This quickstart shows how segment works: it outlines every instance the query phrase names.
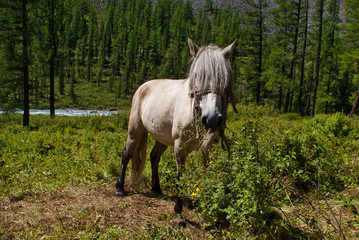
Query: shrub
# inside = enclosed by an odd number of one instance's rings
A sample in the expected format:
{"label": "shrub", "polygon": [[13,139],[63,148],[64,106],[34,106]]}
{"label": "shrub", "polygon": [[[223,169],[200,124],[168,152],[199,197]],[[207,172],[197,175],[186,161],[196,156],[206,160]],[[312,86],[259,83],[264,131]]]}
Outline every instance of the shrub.
{"label": "shrub", "polygon": [[292,197],[300,197],[305,193],[314,189],[337,192],[350,182],[357,181],[357,176],[349,174],[345,159],[354,155],[345,153],[348,151],[353,153],[357,152],[358,143],[354,142],[350,145],[342,146],[343,138],[347,141],[355,124],[342,114],[335,114],[324,118],[320,116],[313,119],[301,119],[297,121],[289,121],[278,118],[256,118],[248,120],[239,119],[234,123],[228,123],[232,128],[227,133],[231,143],[230,158],[227,157],[227,153],[218,147],[212,152],[210,165],[207,170],[203,170],[198,163],[190,163],[189,173],[184,178],[188,195],[192,197],[201,215],[205,219],[207,227],[214,227],[229,228],[233,231],[254,233],[258,236],[279,229],[272,224],[283,224],[282,220],[275,222],[267,216],[279,216],[278,219],[282,219],[280,214],[273,214],[276,208],[280,208],[284,204]]}

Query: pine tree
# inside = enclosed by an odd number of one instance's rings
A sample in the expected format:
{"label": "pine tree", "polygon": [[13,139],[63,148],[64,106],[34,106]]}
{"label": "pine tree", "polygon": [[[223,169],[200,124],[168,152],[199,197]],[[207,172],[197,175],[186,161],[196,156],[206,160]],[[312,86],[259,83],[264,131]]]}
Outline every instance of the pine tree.
{"label": "pine tree", "polygon": [[[359,46],[358,42],[359,36],[359,2],[354,0],[347,0],[345,3],[345,17],[346,23],[343,28],[344,28],[343,38],[346,51],[340,56],[340,60],[342,68],[341,71],[341,82],[347,85],[351,84],[352,81],[355,85],[354,89],[349,89],[353,96],[353,106],[350,113],[351,116],[356,112],[358,104],[359,99],[357,94],[359,87],[359,83],[357,79],[359,72]],[[346,85],[346,89],[348,89]]]}
{"label": "pine tree", "polygon": [[[29,67],[30,63],[29,58],[29,41],[30,37],[29,24],[29,16],[30,8],[32,3],[28,0],[18,0],[10,1],[2,0],[0,3],[0,9],[1,13],[0,22],[3,27],[1,30],[1,39],[5,39],[3,49],[5,53],[6,66],[4,70],[7,71],[6,78],[1,80],[5,86],[15,86],[15,95],[17,91],[21,91],[23,108],[23,126],[29,126],[30,118],[29,109],[30,111],[30,100]],[[22,85],[22,88],[17,88]],[[15,49],[21,49],[18,51]]]}
{"label": "pine tree", "polygon": [[313,91],[313,95],[311,105],[311,111],[310,115],[313,117],[315,113],[316,104],[317,98],[317,94],[320,76],[319,78],[320,71],[321,57],[322,38],[323,20],[324,4],[324,0],[319,0],[318,13],[318,17],[319,17],[318,21],[317,50],[316,55],[317,53],[316,60],[315,79]]}
{"label": "pine tree", "polygon": [[301,115],[303,115],[302,110],[302,102],[303,88],[304,82],[305,66],[305,62],[307,47],[308,26],[309,10],[309,0],[305,0],[305,10],[306,8],[305,16],[305,20],[304,37],[302,50],[301,57],[301,65],[300,78],[299,89],[297,113]]}
{"label": "pine tree", "polygon": [[[166,53],[162,70],[162,77],[171,78],[180,78],[185,75],[185,73],[187,70],[187,64],[182,65],[184,58],[185,60],[189,59],[189,55],[186,42],[187,38],[190,34],[192,23],[193,16],[192,15],[192,8],[189,2],[183,3],[182,1],[178,1],[175,6],[175,10],[170,22],[170,37],[171,41]],[[185,47],[186,51],[182,51]]]}
{"label": "pine tree", "polygon": [[55,72],[56,64],[59,48],[60,40],[63,30],[62,20],[63,18],[63,1],[59,0],[44,0],[40,2],[44,16],[45,21],[43,24],[45,25],[44,32],[45,37],[41,47],[47,46],[48,50],[49,49],[46,63],[49,67],[48,74],[49,74],[50,92],[50,113],[51,117],[55,117]]}
{"label": "pine tree", "polygon": [[268,3],[264,0],[246,0],[248,8],[246,12],[247,19],[246,20],[248,23],[245,30],[248,37],[247,41],[248,57],[246,60],[245,64],[248,69],[247,69],[245,74],[247,79],[250,83],[251,87],[254,91],[254,97],[257,104],[260,104],[264,85],[262,73],[263,73],[263,64],[265,52],[264,45],[266,40],[265,19],[267,12]]}
{"label": "pine tree", "polygon": [[327,16],[324,17],[323,34],[323,73],[323,79],[325,83],[325,93],[323,93],[324,105],[324,111],[326,114],[329,113],[331,107],[335,107],[335,102],[333,98],[335,94],[335,86],[338,85],[339,68],[339,64],[338,57],[340,51],[339,46],[339,24],[340,20],[339,18],[340,4],[339,0],[329,0],[327,8]]}
{"label": "pine tree", "polygon": [[283,75],[279,81],[275,79],[278,83],[279,92],[278,109],[281,109],[282,95],[283,87],[285,90],[285,103],[283,112],[285,113],[291,110],[293,100],[294,92],[296,85],[295,79],[296,75],[295,71],[298,57],[299,34],[299,29],[301,28],[302,18],[303,0],[289,1],[277,0],[277,7],[273,8],[271,11],[273,18],[272,22],[277,30],[273,35],[272,40],[273,41],[272,45],[276,47],[276,52],[282,56],[283,60],[281,61],[282,65],[278,68]]}
{"label": "pine tree", "polygon": [[98,29],[97,22],[97,18],[96,13],[93,7],[94,6],[90,6],[89,15],[88,30],[89,28],[88,39],[87,48],[86,73],[86,77],[88,82],[91,82],[91,78],[92,74],[91,70],[93,62],[94,54],[94,48],[96,47],[95,43],[97,35],[97,27]]}

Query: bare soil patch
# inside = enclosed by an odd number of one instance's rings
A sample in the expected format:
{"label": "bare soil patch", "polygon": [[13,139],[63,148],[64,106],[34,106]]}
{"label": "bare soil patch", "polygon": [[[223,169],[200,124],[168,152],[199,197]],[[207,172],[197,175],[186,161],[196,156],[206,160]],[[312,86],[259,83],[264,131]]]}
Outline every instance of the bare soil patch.
{"label": "bare soil patch", "polygon": [[[114,197],[115,190],[113,185],[103,185],[94,187],[70,187],[59,190],[55,192],[42,194],[30,194],[21,198],[8,198],[7,200],[0,202],[0,220],[1,228],[6,229],[10,232],[27,231],[34,231],[39,235],[43,234],[51,236],[51,231],[55,231],[55,227],[70,231],[88,230],[98,228],[105,232],[108,227],[120,227],[134,231],[140,231],[148,227],[148,223],[160,223],[162,226],[175,227],[173,211],[174,203],[169,197],[156,198],[150,197],[145,194],[131,194],[123,198]],[[200,220],[194,209],[193,211],[186,208],[183,213],[183,217],[188,223],[184,231],[188,231],[193,238],[203,238],[206,233],[200,226]],[[0,238],[9,239],[13,238],[11,234],[3,233],[2,238],[0,233]]]}
{"label": "bare soil patch", "polygon": [[[136,239],[138,235],[142,238],[148,236],[148,232],[164,231],[169,228],[179,230],[173,211],[175,202],[168,196],[154,198],[149,195],[143,187],[138,193],[130,193],[127,197],[119,198],[114,196],[115,189],[112,183],[104,185],[84,185],[76,187],[68,187],[52,192],[48,192],[41,194],[30,193],[25,195],[3,198],[0,202],[0,239],[18,239],[17,232],[21,232],[24,239],[35,239],[45,235],[53,239],[60,238],[75,239],[82,239],[76,235],[81,231],[85,233],[98,232],[104,233],[111,228],[119,228],[124,229],[125,234],[131,234],[125,239]],[[332,199],[325,201],[309,196],[308,201],[299,201],[290,206],[284,207],[281,212],[286,223],[313,239],[320,239],[324,234],[335,239],[340,236],[334,229],[341,230],[345,235],[347,239],[356,239],[359,234],[359,223],[357,216],[353,211],[359,208],[358,197],[359,193],[358,189],[348,189],[342,194],[352,199],[352,208],[340,201]],[[202,221],[195,210],[184,207],[183,218],[187,223],[186,227],[180,230],[182,235],[189,236],[193,239],[205,239],[210,237],[210,230],[204,230]],[[157,227],[155,230],[150,230]]]}

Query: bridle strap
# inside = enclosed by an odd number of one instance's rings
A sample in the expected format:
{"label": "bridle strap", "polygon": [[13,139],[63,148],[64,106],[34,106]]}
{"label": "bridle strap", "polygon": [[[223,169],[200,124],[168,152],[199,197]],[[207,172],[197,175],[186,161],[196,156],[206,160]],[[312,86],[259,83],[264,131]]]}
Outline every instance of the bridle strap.
{"label": "bridle strap", "polygon": [[[196,129],[196,134],[198,139],[199,137],[200,131],[200,127],[202,124],[198,117],[201,116],[200,100],[201,100],[203,96],[209,93],[215,93],[217,92],[210,88],[200,89],[199,87],[195,86],[194,86],[192,92],[191,90],[188,94],[189,97],[194,99],[193,116],[194,118],[193,123]],[[227,96],[224,96],[224,100],[223,104],[227,107],[224,108],[225,113],[223,114],[224,118],[226,118],[226,110],[229,102],[231,104],[235,113],[239,113],[235,106],[233,93],[232,84],[230,83],[227,88],[226,91]],[[224,134],[225,133],[221,134],[223,136]],[[224,120],[225,123],[225,119]]]}

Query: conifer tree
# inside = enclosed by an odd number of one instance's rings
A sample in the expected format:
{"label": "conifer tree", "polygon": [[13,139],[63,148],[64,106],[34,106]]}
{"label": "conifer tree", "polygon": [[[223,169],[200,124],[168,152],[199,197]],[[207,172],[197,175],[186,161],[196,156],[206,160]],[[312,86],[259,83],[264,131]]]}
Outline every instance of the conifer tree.
{"label": "conifer tree", "polygon": [[315,112],[317,97],[320,76],[319,78],[320,71],[321,57],[322,38],[323,22],[324,4],[324,0],[319,0],[318,13],[318,27],[317,44],[316,59],[315,78],[312,100],[311,105],[311,111],[310,116],[314,117]]}
{"label": "conifer tree", "polygon": [[324,16],[323,23],[324,21],[323,28],[323,79],[326,86],[324,90],[326,92],[323,94],[324,104],[324,113],[329,113],[331,107],[335,107],[335,102],[333,98],[335,91],[335,86],[338,85],[339,68],[339,64],[338,57],[340,51],[339,40],[339,24],[340,20],[339,18],[340,4],[339,0],[329,0],[327,8],[327,16]]}
{"label": "conifer tree", "polygon": [[359,82],[357,77],[359,73],[359,47],[358,43],[359,35],[359,2],[354,0],[347,0],[344,5],[345,9],[345,17],[346,23],[344,26],[344,31],[343,35],[344,43],[346,47],[346,51],[340,56],[341,66],[342,66],[341,73],[341,81],[348,85],[353,82],[355,88],[348,91],[352,92],[353,98],[353,106],[350,113],[351,117],[357,110],[359,103],[358,91],[359,87]]}
{"label": "conifer tree", "polygon": [[248,24],[246,28],[248,39],[247,38],[248,57],[245,64],[248,69],[246,71],[246,76],[254,92],[254,98],[256,103],[259,104],[260,103],[263,89],[262,89],[265,84],[263,81],[263,76],[262,76],[265,51],[264,46],[266,38],[265,22],[265,18],[267,13],[268,7],[266,0],[245,0],[248,8],[246,12],[246,21]]}
{"label": "conifer tree", "polygon": [[94,52],[94,48],[97,46],[95,45],[97,34],[97,27],[98,29],[97,22],[97,18],[96,13],[93,7],[94,6],[90,6],[89,14],[88,31],[88,36],[87,51],[86,70],[86,74],[87,82],[91,81],[92,72],[91,70],[93,62]]}
{"label": "conifer tree", "polygon": [[55,71],[60,41],[60,37],[63,31],[62,21],[63,15],[62,17],[63,11],[63,1],[59,0],[45,0],[39,4],[43,4],[42,9],[46,20],[45,23],[45,41],[41,46],[48,46],[49,52],[48,50],[47,63],[49,67],[49,71],[50,95],[49,103],[50,101],[50,113],[51,117],[55,117]]}
{"label": "conifer tree", "polygon": [[304,85],[305,65],[305,61],[307,48],[308,25],[309,11],[309,0],[305,0],[305,23],[303,40],[303,44],[301,56],[300,78],[299,89],[298,101],[297,108],[297,113],[301,115],[303,115],[302,108],[303,85]]}
{"label": "conifer tree", "polygon": [[[28,0],[16,0],[12,1],[0,0],[0,9],[1,13],[0,22],[2,27],[1,30],[1,39],[5,42],[3,49],[5,52],[5,58],[6,66],[4,70],[7,71],[6,78],[2,79],[4,86],[12,86],[20,90],[15,90],[15,95],[17,91],[21,92],[23,109],[23,126],[29,126],[30,118],[30,100],[29,67],[30,63],[29,58],[29,47],[30,49],[29,41],[30,37],[29,24],[29,16],[30,8],[32,3]],[[22,89],[17,87],[22,86]]]}

